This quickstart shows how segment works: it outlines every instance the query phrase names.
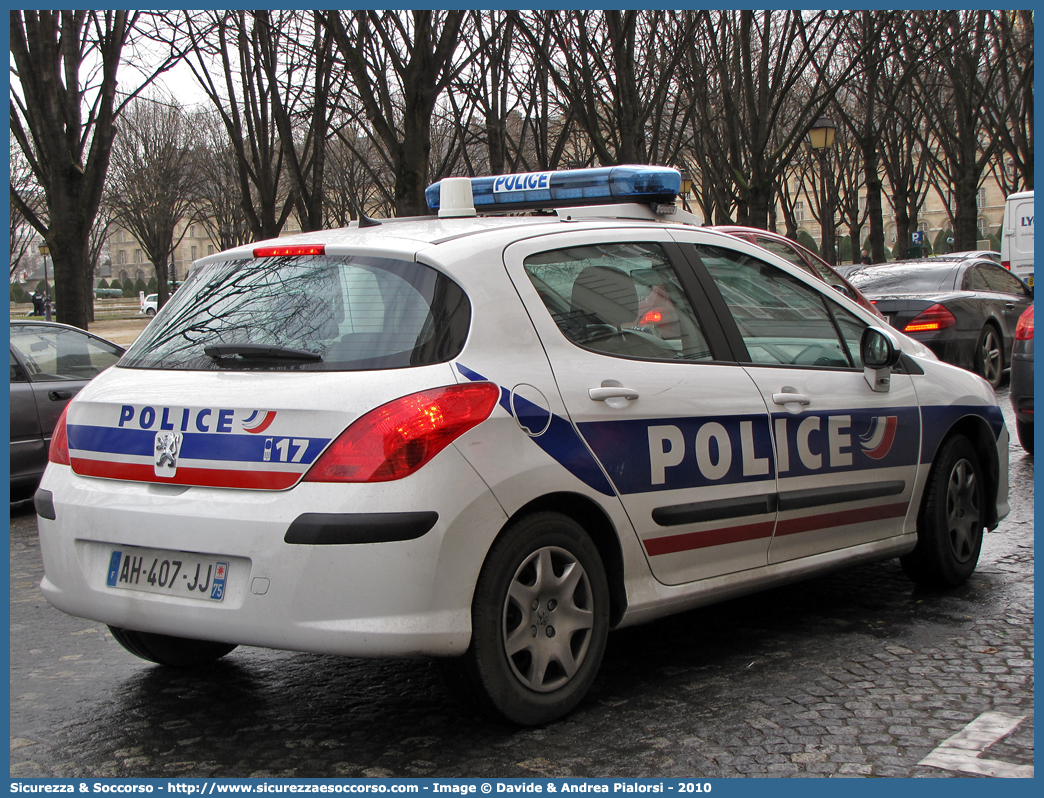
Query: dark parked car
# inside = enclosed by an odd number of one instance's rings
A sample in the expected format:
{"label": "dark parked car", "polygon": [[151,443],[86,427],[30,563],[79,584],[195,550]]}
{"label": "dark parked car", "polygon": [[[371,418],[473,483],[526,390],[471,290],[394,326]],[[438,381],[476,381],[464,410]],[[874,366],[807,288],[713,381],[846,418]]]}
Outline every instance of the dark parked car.
{"label": "dark parked car", "polygon": [[12,321],[10,325],[10,394],[11,463],[11,502],[21,501],[32,497],[46,464],[49,442],[58,419],[71,398],[96,375],[119,360],[125,350],[115,344],[77,328],[62,324],[42,321]]}
{"label": "dark parked car", "polygon": [[997,264],[1001,264],[1001,257],[999,252],[987,250],[977,250],[975,251],[963,251],[950,253],[938,256],[943,259],[950,259],[983,258],[991,260]]}
{"label": "dark parked car", "polygon": [[1017,325],[1012,357],[1010,395],[1012,406],[1016,414],[1016,428],[1020,443],[1028,453],[1033,454],[1034,389],[1033,349],[1034,341],[1034,307],[1032,304],[1021,316]]}
{"label": "dark parked car", "polygon": [[709,228],[729,234],[758,245],[782,257],[816,276],[883,319],[881,313],[837,270],[820,257],[800,244],[780,234],[756,228],[742,226],[724,225]]}
{"label": "dark parked car", "polygon": [[1033,301],[1033,291],[1010,272],[988,259],[934,257],[929,259],[897,262],[867,266],[850,273],[849,279],[886,317],[892,326],[925,344],[942,360],[976,372],[995,387],[1000,385],[1004,372],[1010,365],[1016,326],[1022,313]]}

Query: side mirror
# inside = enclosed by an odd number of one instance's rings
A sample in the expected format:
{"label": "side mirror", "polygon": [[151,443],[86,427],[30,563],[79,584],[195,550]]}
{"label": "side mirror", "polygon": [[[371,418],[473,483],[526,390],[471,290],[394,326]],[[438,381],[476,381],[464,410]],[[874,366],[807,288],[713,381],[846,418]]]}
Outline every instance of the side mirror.
{"label": "side mirror", "polygon": [[901,357],[901,350],[898,340],[893,333],[878,327],[868,327],[863,332],[860,343],[860,355],[864,368],[864,376],[873,391],[878,392],[888,392],[890,387],[890,377],[892,370]]}
{"label": "side mirror", "polygon": [[831,287],[843,295],[850,299],[855,300],[855,296],[853,291],[843,284],[832,284]]}

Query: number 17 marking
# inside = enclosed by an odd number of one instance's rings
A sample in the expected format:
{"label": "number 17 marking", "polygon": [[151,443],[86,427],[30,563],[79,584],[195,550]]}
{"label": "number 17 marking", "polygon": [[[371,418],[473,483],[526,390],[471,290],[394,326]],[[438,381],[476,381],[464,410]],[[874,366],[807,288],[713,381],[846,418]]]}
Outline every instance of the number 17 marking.
{"label": "number 17 marking", "polygon": [[[295,448],[293,456],[289,461],[297,463],[302,461],[308,446],[308,439],[293,439],[292,443]],[[277,441],[275,445],[278,455],[278,460],[282,462],[288,462],[291,439],[284,438]]]}

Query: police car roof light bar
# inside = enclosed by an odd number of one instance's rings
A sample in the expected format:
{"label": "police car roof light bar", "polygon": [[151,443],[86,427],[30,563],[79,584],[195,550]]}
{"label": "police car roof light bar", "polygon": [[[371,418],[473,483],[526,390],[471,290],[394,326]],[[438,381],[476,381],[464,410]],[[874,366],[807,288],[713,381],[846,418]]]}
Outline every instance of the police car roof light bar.
{"label": "police car roof light bar", "polygon": [[[442,218],[449,216],[473,216],[476,211],[490,213],[604,204],[635,203],[673,203],[681,188],[681,174],[668,166],[622,165],[610,167],[513,174],[465,179],[471,183],[473,204],[465,208],[452,198],[462,193],[453,183],[461,178],[442,180],[431,185],[424,191],[428,207]],[[443,193],[444,184],[450,192],[450,197]]]}

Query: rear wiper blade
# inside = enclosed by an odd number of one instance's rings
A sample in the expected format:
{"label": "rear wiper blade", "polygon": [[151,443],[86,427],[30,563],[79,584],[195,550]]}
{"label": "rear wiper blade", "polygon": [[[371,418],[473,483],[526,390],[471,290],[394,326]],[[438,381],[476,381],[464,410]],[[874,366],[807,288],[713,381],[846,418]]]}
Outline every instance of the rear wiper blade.
{"label": "rear wiper blade", "polygon": [[238,343],[240,344],[215,344],[204,347],[204,353],[209,357],[216,359],[238,356],[248,358],[294,360],[310,362],[320,362],[324,359],[317,353],[283,346],[260,344]]}

